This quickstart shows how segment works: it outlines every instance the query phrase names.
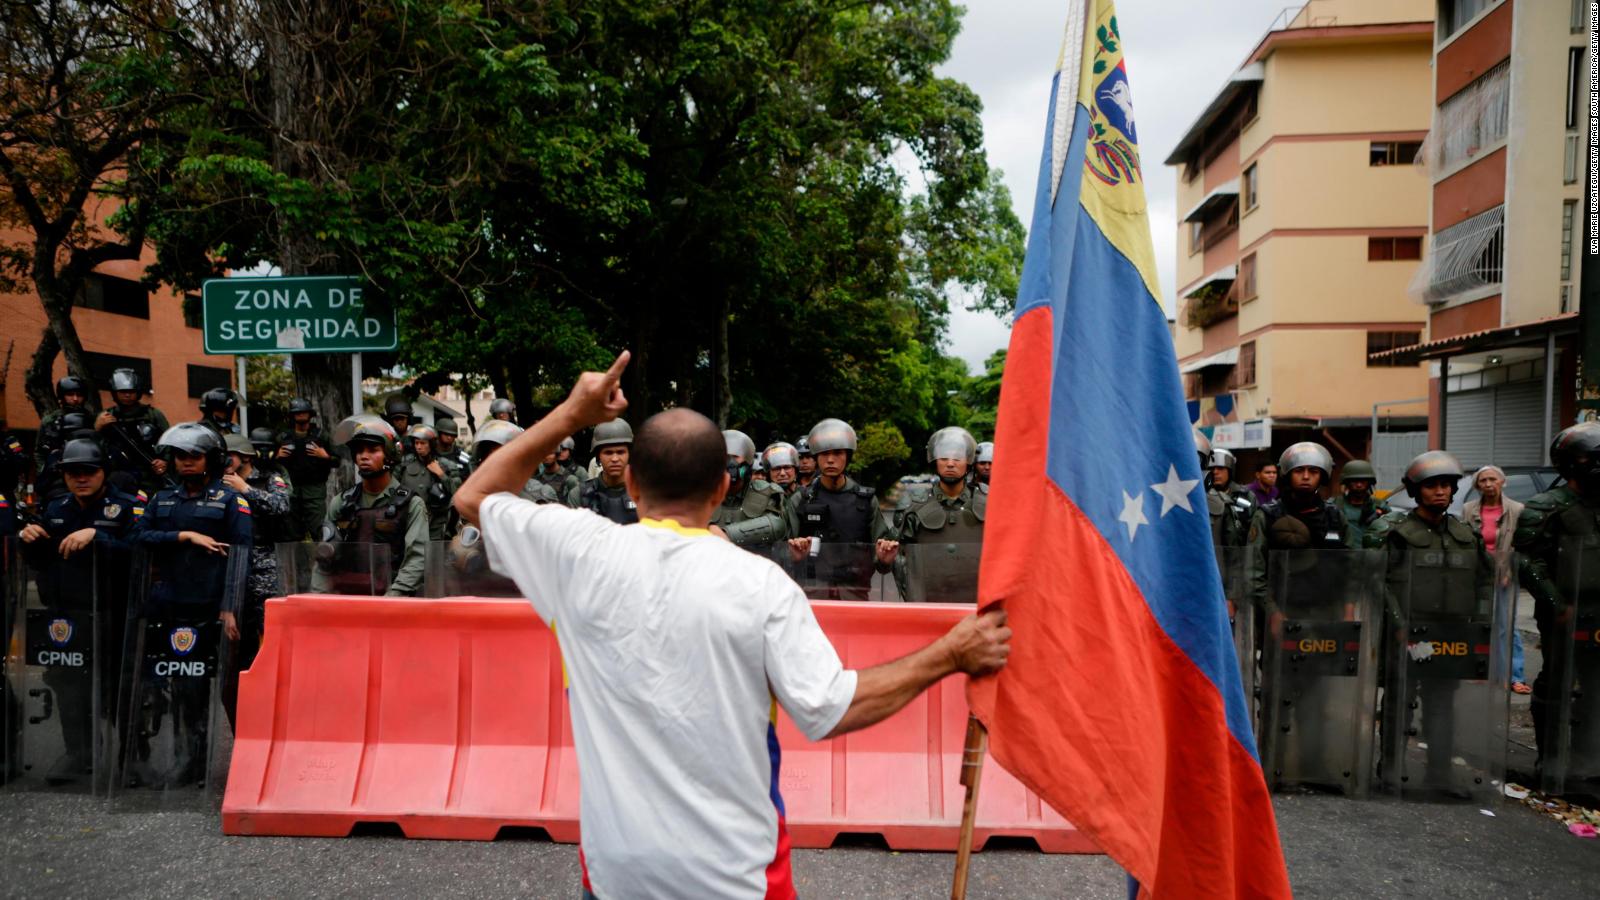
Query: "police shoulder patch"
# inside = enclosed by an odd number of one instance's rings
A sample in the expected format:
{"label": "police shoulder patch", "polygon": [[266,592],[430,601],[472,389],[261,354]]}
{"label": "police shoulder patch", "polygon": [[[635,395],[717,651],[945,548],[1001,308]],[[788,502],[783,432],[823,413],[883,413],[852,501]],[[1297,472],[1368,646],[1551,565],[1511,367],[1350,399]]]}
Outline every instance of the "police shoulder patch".
{"label": "police shoulder patch", "polygon": [[235,498],[238,509],[242,514],[251,515],[251,508],[247,499],[241,495],[236,495]]}

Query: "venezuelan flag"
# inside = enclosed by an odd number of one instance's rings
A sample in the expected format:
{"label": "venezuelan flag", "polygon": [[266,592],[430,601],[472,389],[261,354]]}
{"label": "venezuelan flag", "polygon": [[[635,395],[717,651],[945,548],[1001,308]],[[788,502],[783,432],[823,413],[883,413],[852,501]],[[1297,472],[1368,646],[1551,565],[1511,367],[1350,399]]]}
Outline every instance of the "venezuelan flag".
{"label": "venezuelan flag", "polygon": [[971,682],[968,702],[989,731],[991,755],[1120,863],[1146,897],[1274,897],[1290,895],[1272,808],[1255,749],[1213,553],[1202,483],[1173,348],[1157,287],[1134,112],[1112,0],[1075,0],[1053,86],[1033,218],[1000,401],[991,505],[981,571],[980,602],[1004,605],[1015,633],[1011,662],[998,677]]}

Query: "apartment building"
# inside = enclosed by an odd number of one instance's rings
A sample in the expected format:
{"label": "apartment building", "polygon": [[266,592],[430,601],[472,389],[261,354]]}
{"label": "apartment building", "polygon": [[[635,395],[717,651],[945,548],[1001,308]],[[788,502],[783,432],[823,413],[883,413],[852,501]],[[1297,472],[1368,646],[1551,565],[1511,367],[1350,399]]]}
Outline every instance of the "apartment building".
{"label": "apartment building", "polygon": [[[154,262],[154,251],[147,248],[140,260],[121,260],[99,264],[88,278],[71,315],[87,355],[92,377],[103,388],[108,388],[112,370],[131,367],[143,377],[154,393],[147,400],[163,411],[172,422],[198,419],[198,397],[211,387],[234,387],[235,357],[204,354],[198,294],[188,302],[183,294],[164,286],[152,291],[141,282],[146,267]],[[36,294],[0,294],[0,361],[10,352],[10,363],[4,374],[4,416],[11,430],[27,433],[37,429],[39,418],[25,392],[23,379],[46,326],[46,317]],[[65,357],[57,354],[52,379],[68,374]],[[6,233],[6,244],[29,242],[29,234]],[[102,404],[110,404],[109,390],[102,390]],[[100,222],[107,210],[95,210]]]}
{"label": "apartment building", "polygon": [[[1376,456],[1382,479],[1398,481],[1396,461],[1421,447],[1426,420],[1427,370],[1418,360],[1375,356],[1379,351],[1418,344],[1426,327],[1426,313],[1406,293],[1421,261],[1429,223],[1430,181],[1414,163],[1428,132],[1432,111],[1433,0],[1316,0],[1282,14],[1197,118],[1165,160],[1178,176],[1176,347],[1193,417],[1218,446],[1235,449],[1245,473],[1297,440],[1318,440],[1340,460]],[[1384,439],[1373,445],[1374,412],[1380,412]]]}
{"label": "apartment building", "polygon": [[1587,2],[1580,0],[1439,0],[1433,50],[1434,115],[1422,160],[1431,185],[1428,249],[1411,291],[1427,318],[1425,342],[1374,354],[1375,359],[1429,364],[1430,441],[1457,454],[1466,464],[1543,465],[1553,432],[1577,417],[1578,286],[1582,268],[1582,185],[1588,124]]}

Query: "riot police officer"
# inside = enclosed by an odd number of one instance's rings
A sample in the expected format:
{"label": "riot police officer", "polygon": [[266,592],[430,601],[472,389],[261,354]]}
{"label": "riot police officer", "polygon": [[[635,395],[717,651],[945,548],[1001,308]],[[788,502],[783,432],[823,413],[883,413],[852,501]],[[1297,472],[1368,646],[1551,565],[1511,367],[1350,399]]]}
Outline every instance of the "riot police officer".
{"label": "riot police officer", "polygon": [[808,485],[815,479],[817,471],[817,464],[815,456],[809,444],[809,435],[799,437],[794,446],[797,453],[797,479],[795,491]]}
{"label": "riot police officer", "polygon": [[[130,562],[128,539],[137,521],[143,501],[114,487],[109,480],[105,452],[95,440],[79,438],[70,440],[62,451],[60,465],[68,492],[48,503],[38,518],[20,530],[23,555],[36,582],[42,607],[52,618],[52,642],[67,645],[75,633],[90,635],[91,654],[49,666],[42,678],[53,694],[53,710],[61,731],[62,754],[44,778],[48,784],[72,784],[90,773],[95,758],[96,702],[101,720],[109,720],[114,710],[114,688],[121,670],[121,633],[125,615]],[[95,695],[94,668],[101,670],[99,695]]]}
{"label": "riot police officer", "polygon": [[459,425],[452,416],[438,416],[433,427],[437,434],[436,456],[443,467],[458,486],[464,481],[468,471],[468,457],[464,450],[458,445]]}
{"label": "riot police officer", "polygon": [[792,559],[802,563],[814,552],[816,576],[827,585],[826,593],[835,598],[868,600],[873,571],[888,572],[899,549],[893,529],[884,521],[873,488],[861,485],[845,474],[858,445],[855,430],[842,420],[831,418],[819,422],[806,437],[806,447],[815,455],[817,477],[790,496],[784,509]]}
{"label": "riot police officer", "polygon": [[[220,424],[182,423],[166,431],[157,442],[179,484],[158,492],[148,503],[131,536],[135,545],[144,551],[147,570],[138,611],[146,660],[156,660],[169,646],[182,655],[198,653],[208,664],[192,674],[138,665],[136,703],[142,712],[135,717],[130,768],[141,783],[153,779],[170,787],[205,781],[210,748],[210,708],[220,650],[217,631],[230,642],[239,640],[237,613],[248,586],[249,549],[255,536],[249,500],[222,482],[225,465],[223,440],[214,429]],[[166,723],[174,730],[174,757],[152,766],[150,739]]]}
{"label": "riot police officer", "polygon": [[167,419],[161,411],[142,402],[142,398],[150,392],[137,372],[129,368],[119,368],[112,373],[111,391],[114,402],[112,408],[101,412],[93,424],[107,447],[111,474],[125,476],[124,488],[152,493],[166,486],[166,464],[155,451],[156,440],[170,427]]}
{"label": "riot police officer", "polygon": [[[475,469],[494,452],[523,432],[521,427],[505,420],[491,420],[478,430],[472,449],[472,465]],[[519,494],[523,498],[539,504],[564,502],[556,489],[534,477],[528,480]]]}
{"label": "riot police officer", "polygon": [[1390,512],[1389,504],[1373,495],[1377,477],[1375,469],[1369,461],[1357,459],[1344,464],[1340,474],[1340,485],[1341,495],[1337,504],[1351,531],[1350,542],[1355,545],[1362,545],[1367,530],[1381,517]]}
{"label": "riot police officer", "polygon": [[[1600,647],[1596,646],[1600,632],[1600,422],[1590,421],[1571,426],[1558,434],[1550,447],[1550,457],[1565,482],[1526,501],[1514,537],[1514,549],[1524,558],[1519,580],[1535,601],[1534,612],[1545,662],[1533,685],[1531,707],[1540,766],[1541,790],[1564,794],[1587,779],[1583,794],[1597,793],[1592,780],[1600,777]],[[1590,641],[1576,640],[1579,633],[1590,635]]]}
{"label": "riot police officer", "polygon": [[568,436],[561,441],[556,452],[556,463],[569,474],[577,478],[581,481],[588,480],[587,470],[578,465],[577,461],[574,457],[576,444],[573,436]]}
{"label": "riot police officer", "polygon": [[795,446],[785,442],[776,442],[768,447],[762,455],[768,474],[768,480],[783,491],[786,497],[798,489],[798,471],[799,455]]}
{"label": "riot police officer", "polygon": [[69,430],[62,421],[63,417],[74,413],[82,415],[86,414],[87,387],[82,379],[69,375],[57,380],[55,390],[59,406],[42,417],[38,431],[34,449],[36,475],[45,471],[51,453],[62,449],[69,438]]}
{"label": "riot police officer", "polygon": [[[1416,505],[1410,512],[1390,512],[1365,532],[1365,546],[1387,551],[1386,587],[1389,624],[1383,724],[1385,781],[1397,789],[1407,777],[1405,757],[1418,698],[1422,708],[1421,739],[1427,746],[1422,787],[1456,793],[1453,756],[1478,756],[1461,745],[1462,729],[1488,734],[1491,704],[1461,704],[1485,714],[1483,722],[1457,722],[1458,694],[1466,681],[1482,682],[1490,668],[1494,566],[1481,537],[1472,528],[1448,512],[1464,470],[1452,454],[1432,450],[1413,458],[1401,481]],[[1434,658],[1434,648],[1458,644],[1472,653]],[[1505,716],[1504,686],[1494,692]]]}
{"label": "riot police officer", "polygon": [[497,398],[491,402],[489,410],[491,420],[500,420],[515,423],[516,408],[512,401],[506,398]]}
{"label": "riot police officer", "polygon": [[1268,549],[1352,549],[1344,516],[1333,502],[1324,498],[1321,490],[1332,480],[1332,455],[1322,446],[1313,442],[1299,442],[1288,447],[1280,457],[1279,469],[1286,484],[1279,498],[1262,507]]}
{"label": "riot police officer", "polygon": [[[52,424],[51,446],[43,453],[35,479],[35,492],[40,501],[48,501],[64,495],[67,491],[60,471],[60,463],[66,443],[76,439],[96,439],[89,414],[85,411],[74,410],[56,418]],[[58,436],[61,443],[54,443]]]}
{"label": "riot police officer", "polygon": [[752,480],[759,482],[768,482],[768,474],[763,456],[758,453],[752,468]]}
{"label": "riot police officer", "polygon": [[399,437],[389,423],[371,414],[358,414],[341,421],[334,434],[335,445],[347,448],[359,477],[358,483],[337,497],[329,511],[329,523],[338,540],[347,544],[388,546],[392,579],[385,594],[389,596],[414,596],[421,590],[425,573],[428,523],[422,500],[394,479],[393,471],[400,463]]}
{"label": "riot police officer", "polygon": [[411,427],[405,436],[411,450],[396,470],[395,477],[402,486],[421,499],[427,513],[430,540],[441,541],[448,537],[450,529],[451,499],[458,485],[435,454],[438,433],[430,426],[419,423]]}
{"label": "riot police officer", "polygon": [[[223,705],[231,726],[235,721],[239,672],[249,668],[259,650],[264,628],[264,604],[267,599],[282,593],[276,544],[294,541],[292,518],[292,485],[279,469],[263,460],[261,447],[239,434],[230,434],[225,439],[228,461],[222,481],[225,486],[244,496],[250,505],[253,523],[248,582],[238,615],[239,637],[229,657],[223,684]],[[255,429],[265,435],[268,452],[272,446],[270,429]]]}
{"label": "riot police officer", "polygon": [[722,504],[712,513],[711,524],[720,527],[729,540],[737,545],[755,548],[765,548],[784,536],[784,494],[778,487],[753,479],[753,463],[757,456],[753,440],[741,430],[725,430],[723,434],[725,441],[729,487]]}
{"label": "riot police officer", "polygon": [[552,451],[546,455],[530,480],[540,483],[554,493],[564,503],[571,503],[579,490],[588,479],[583,475],[578,474],[582,469],[575,465],[570,470],[561,464],[558,451]]}
{"label": "riot police officer", "polygon": [[314,418],[314,407],[305,397],[295,397],[289,402],[290,430],[278,436],[275,457],[293,487],[291,519],[293,541],[316,534],[326,518],[328,476],[338,465],[337,459],[329,452]]}
{"label": "riot police officer", "polygon": [[1239,547],[1258,544],[1261,538],[1259,513],[1253,497],[1248,490],[1234,482],[1232,477],[1236,467],[1236,458],[1228,449],[1216,448],[1210,451],[1202,466],[1205,473],[1207,503],[1212,527],[1213,545],[1219,547]]}
{"label": "riot police officer", "polygon": [[238,405],[237,396],[228,388],[216,387],[208,390],[202,395],[199,406],[201,416],[199,423],[213,430],[220,440],[227,434],[239,432],[239,426],[233,421]]}
{"label": "riot police officer", "polygon": [[977,457],[977,442],[967,430],[953,426],[936,430],[928,439],[925,458],[935,468],[937,483],[911,485],[909,503],[897,524],[900,552],[894,567],[902,599],[920,602],[976,602],[978,565],[987,509],[988,486],[971,478],[971,468]]}
{"label": "riot police officer", "polygon": [[978,444],[974,474],[975,480],[979,483],[986,485],[990,483],[993,465],[994,443],[986,441]]}
{"label": "riot police officer", "polygon": [[631,427],[626,420],[620,418],[595,426],[591,447],[601,467],[598,477],[587,480],[568,494],[568,505],[578,508],[588,509],[619,524],[630,524],[638,521],[636,504],[627,492],[623,476],[628,462],[633,436]]}
{"label": "riot police officer", "polygon": [[[385,401],[383,418],[394,430],[397,436],[405,436],[409,430],[414,418],[413,404],[401,394],[391,394]],[[410,448],[402,444],[400,451],[402,457],[410,453]]]}

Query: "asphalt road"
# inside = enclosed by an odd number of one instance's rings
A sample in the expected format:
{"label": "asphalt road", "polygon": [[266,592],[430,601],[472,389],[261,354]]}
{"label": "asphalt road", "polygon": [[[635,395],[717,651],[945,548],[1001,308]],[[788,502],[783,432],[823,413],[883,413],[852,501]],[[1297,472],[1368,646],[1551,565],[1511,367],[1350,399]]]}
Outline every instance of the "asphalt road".
{"label": "asphalt road", "polygon": [[[577,897],[578,875],[576,848],[533,838],[482,843],[415,841],[386,835],[343,839],[233,838],[221,835],[217,817],[199,812],[116,812],[86,797],[14,793],[0,795],[0,895],[7,897],[336,897],[392,895],[411,897]],[[1373,801],[1355,802],[1332,796],[1292,795],[1276,799],[1282,842],[1298,897],[1578,898],[1596,896],[1600,841],[1572,838],[1560,825],[1516,805],[1504,804],[1491,819],[1472,806]],[[808,897],[947,897],[953,854],[891,852],[878,847],[854,846],[795,853],[794,868],[800,893]],[[1126,897],[1122,874],[1107,858],[1098,856],[1045,856],[1030,848],[989,849],[975,857],[969,897]]]}

